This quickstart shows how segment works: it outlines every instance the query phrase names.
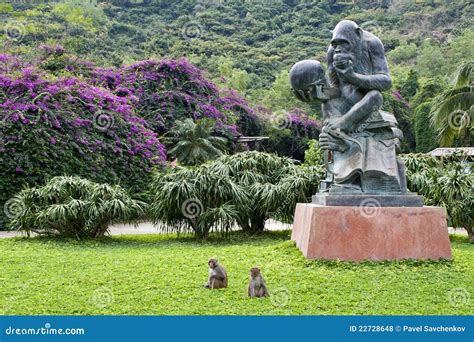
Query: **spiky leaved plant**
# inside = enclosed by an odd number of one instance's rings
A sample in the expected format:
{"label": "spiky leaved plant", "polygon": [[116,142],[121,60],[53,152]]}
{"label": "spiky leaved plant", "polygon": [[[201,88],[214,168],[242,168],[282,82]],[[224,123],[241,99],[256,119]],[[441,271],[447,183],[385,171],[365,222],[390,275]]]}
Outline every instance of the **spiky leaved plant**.
{"label": "spiky leaved plant", "polygon": [[152,192],[154,197],[150,212],[155,223],[165,230],[176,231],[193,230],[197,237],[205,238],[212,228],[226,233],[231,228],[237,226],[250,233],[258,233],[264,229],[265,222],[269,217],[291,222],[296,202],[306,202],[309,196],[316,192],[322,171],[322,167],[298,167],[291,159],[254,151],[240,153],[230,156],[223,156],[202,166],[189,168],[180,167],[169,170],[165,173],[160,172],[155,175]]}
{"label": "spiky leaved plant", "polygon": [[448,216],[449,224],[454,227],[462,227],[466,229],[468,233],[470,241],[474,243],[474,194],[472,190],[474,187],[474,180],[472,166],[468,163],[451,158],[439,159],[422,154],[401,155],[407,169],[408,188],[413,191],[423,195],[426,205],[439,206],[446,208]]}
{"label": "spiky leaved plant", "polygon": [[33,232],[43,235],[55,235],[78,238],[97,238],[103,236],[107,231],[111,223],[118,222],[134,222],[144,214],[146,203],[132,199],[124,189],[117,185],[113,186],[106,184],[95,183],[79,177],[62,176],[53,178],[43,186],[24,189],[12,199],[19,209],[9,224],[11,228],[29,233]]}

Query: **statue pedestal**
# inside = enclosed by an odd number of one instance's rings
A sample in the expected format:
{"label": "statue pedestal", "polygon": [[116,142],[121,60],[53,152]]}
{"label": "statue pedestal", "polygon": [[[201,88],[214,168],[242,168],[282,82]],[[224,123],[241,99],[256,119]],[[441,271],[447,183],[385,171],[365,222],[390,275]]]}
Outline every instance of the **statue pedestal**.
{"label": "statue pedestal", "polygon": [[452,259],[445,209],[438,207],[386,207],[342,206],[325,206],[309,203],[298,203],[296,207],[291,239],[294,241],[305,257],[311,259],[344,260],[351,261],[374,260],[425,259]]}
{"label": "statue pedestal", "polygon": [[312,196],[312,203],[315,204],[325,206],[367,206],[390,207],[423,207],[423,197],[410,192],[409,193],[391,194],[381,195],[383,194],[355,194],[333,193],[318,193]]}

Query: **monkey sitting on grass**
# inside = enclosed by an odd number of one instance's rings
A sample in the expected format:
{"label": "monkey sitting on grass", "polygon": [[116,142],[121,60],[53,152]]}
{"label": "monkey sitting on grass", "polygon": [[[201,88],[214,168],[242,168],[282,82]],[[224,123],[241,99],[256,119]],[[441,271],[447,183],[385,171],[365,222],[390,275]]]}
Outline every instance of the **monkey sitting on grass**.
{"label": "monkey sitting on grass", "polygon": [[222,266],[218,264],[218,260],[216,259],[209,259],[208,263],[209,269],[209,278],[207,284],[204,286],[207,288],[212,289],[227,288],[228,282],[227,274],[225,270]]}
{"label": "monkey sitting on grass", "polygon": [[265,297],[269,296],[269,293],[267,289],[266,284],[261,273],[259,268],[255,267],[250,269],[250,282],[248,288],[248,293],[249,297],[253,298],[256,297]]}

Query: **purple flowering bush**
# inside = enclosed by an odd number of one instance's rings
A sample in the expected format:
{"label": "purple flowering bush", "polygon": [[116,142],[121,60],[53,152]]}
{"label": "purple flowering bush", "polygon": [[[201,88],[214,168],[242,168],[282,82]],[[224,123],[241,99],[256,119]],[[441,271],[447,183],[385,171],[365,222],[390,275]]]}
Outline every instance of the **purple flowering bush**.
{"label": "purple flowering bush", "polygon": [[[147,182],[147,176],[155,165],[162,163],[167,159],[165,149],[144,119],[135,115],[131,104],[127,98],[74,77],[57,78],[12,56],[0,55],[0,121],[2,125],[0,147],[2,170],[0,181],[1,193],[0,202],[1,206],[25,185],[34,185],[42,183],[53,176],[68,174],[78,175],[99,182],[119,184],[134,192],[143,191]],[[15,214],[5,205],[0,222],[5,220],[4,213],[7,217]]]}
{"label": "purple flowering bush", "polygon": [[73,55],[67,54],[65,49],[59,45],[49,45],[43,44],[38,47],[39,53],[35,63],[38,67],[56,76],[62,76],[66,75],[82,77],[83,76],[89,76],[92,72],[94,65],[93,63],[79,58]]}
{"label": "purple flowering bush", "polygon": [[265,151],[276,153],[281,156],[285,156],[302,161],[304,160],[304,153],[308,146],[308,142],[313,139],[318,139],[321,128],[320,124],[316,119],[309,117],[307,113],[300,109],[296,108],[288,112],[283,110],[275,113],[270,113],[266,108],[260,108],[259,112],[265,125],[265,135],[269,136],[269,140],[265,141]]}
{"label": "purple flowering bush", "polygon": [[136,113],[145,120],[154,131],[161,134],[169,131],[174,125],[175,121],[190,118],[194,120],[204,119],[212,119],[215,123],[214,134],[228,138],[230,142],[240,135],[237,124],[241,114],[254,115],[251,109],[243,98],[236,93],[231,91],[225,94],[221,93],[215,84],[204,78],[202,71],[191,64],[184,58],[177,60],[166,59],[158,61],[148,60],[119,68],[96,68],[93,72],[91,78],[92,83],[109,89],[116,95],[123,98],[136,109]]}

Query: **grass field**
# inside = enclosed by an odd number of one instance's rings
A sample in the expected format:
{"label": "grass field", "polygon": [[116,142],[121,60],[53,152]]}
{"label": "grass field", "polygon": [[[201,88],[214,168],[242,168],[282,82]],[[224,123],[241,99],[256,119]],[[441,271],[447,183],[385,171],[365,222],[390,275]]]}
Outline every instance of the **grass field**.
{"label": "grass field", "polygon": [[[451,237],[454,261],[430,262],[371,262],[361,263],[309,261],[305,259],[289,239],[289,231],[269,232],[257,237],[249,237],[237,232],[226,240],[211,239],[205,242],[197,242],[190,237],[177,237],[173,235],[120,236],[97,241],[54,240],[41,238],[16,238],[0,240],[0,314],[40,314],[87,315],[96,314],[203,315],[242,314],[247,315],[394,314],[437,314],[458,315],[474,314],[474,246],[461,237]],[[223,290],[209,291],[200,286],[205,283],[208,274],[206,262],[209,257],[218,257],[229,273],[229,287]],[[273,295],[263,299],[247,299],[246,292],[249,268],[259,265]]]}

